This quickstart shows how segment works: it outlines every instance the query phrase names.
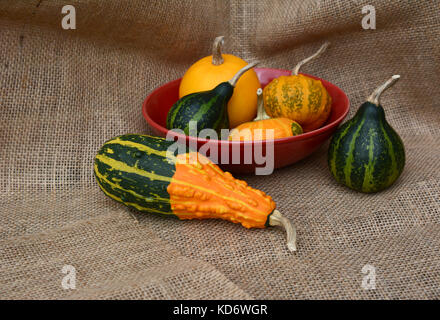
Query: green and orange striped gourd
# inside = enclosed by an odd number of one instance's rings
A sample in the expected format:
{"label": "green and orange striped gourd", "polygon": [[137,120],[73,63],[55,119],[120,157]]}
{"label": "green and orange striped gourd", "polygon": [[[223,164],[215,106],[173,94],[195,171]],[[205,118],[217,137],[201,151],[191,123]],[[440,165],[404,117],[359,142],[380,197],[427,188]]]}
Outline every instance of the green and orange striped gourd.
{"label": "green and orange striped gourd", "polygon": [[292,72],[292,75],[286,76],[281,76],[272,80],[263,90],[264,106],[268,115],[273,118],[288,118],[300,124],[304,132],[308,132],[316,129],[320,127],[325,123],[329,116],[331,111],[332,99],[320,80],[317,80],[299,73],[300,67],[320,55],[330,45],[327,41],[316,53],[298,63]]}
{"label": "green and orange striped gourd", "polygon": [[336,132],[332,138],[328,152],[328,163],[330,171],[337,181],[352,189],[366,193],[378,192],[392,185],[402,173],[405,163],[405,153],[403,141],[386,120],[384,110],[379,100],[382,93],[399,79],[400,75],[395,75],[375,90],[366,102],[362,104],[353,118],[343,124]]}
{"label": "green and orange striped gourd", "polygon": [[296,251],[296,233],[289,220],[281,215],[271,197],[261,191],[248,186],[246,182],[236,179],[229,172],[224,172],[206,157],[185,147],[175,148],[175,142],[147,135],[129,134],[113,138],[105,143],[96,155],[94,165],[94,173],[99,186],[107,196],[127,206],[142,212],[178,217],[180,219],[199,219],[218,218],[238,223],[247,228],[264,228],[268,226],[281,225],[286,229],[288,249]]}

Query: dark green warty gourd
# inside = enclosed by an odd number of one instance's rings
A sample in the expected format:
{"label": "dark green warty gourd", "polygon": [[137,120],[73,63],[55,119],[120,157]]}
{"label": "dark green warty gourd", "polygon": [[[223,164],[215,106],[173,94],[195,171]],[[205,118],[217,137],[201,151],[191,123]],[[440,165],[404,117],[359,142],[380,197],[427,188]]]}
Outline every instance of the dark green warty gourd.
{"label": "dark green warty gourd", "polygon": [[[229,129],[229,123],[227,105],[233,93],[235,85],[240,77],[247,71],[255,66],[257,62],[248,65],[239,70],[231,80],[221,83],[211,90],[189,94],[181,98],[172,106],[167,115],[166,126],[169,129],[182,129],[186,135],[197,135],[202,129],[214,129],[220,135],[220,129]],[[197,131],[191,132],[190,128],[190,121],[196,121],[197,125]]]}
{"label": "dark green warty gourd", "polygon": [[331,140],[328,152],[328,163],[330,171],[337,181],[352,189],[366,193],[378,192],[392,185],[402,173],[405,163],[405,152],[403,142],[399,136],[386,120],[384,110],[379,101],[381,93],[396,82],[401,76],[395,75],[385,83],[376,89],[364,104],[363,103],[353,118],[342,125],[337,131]]}

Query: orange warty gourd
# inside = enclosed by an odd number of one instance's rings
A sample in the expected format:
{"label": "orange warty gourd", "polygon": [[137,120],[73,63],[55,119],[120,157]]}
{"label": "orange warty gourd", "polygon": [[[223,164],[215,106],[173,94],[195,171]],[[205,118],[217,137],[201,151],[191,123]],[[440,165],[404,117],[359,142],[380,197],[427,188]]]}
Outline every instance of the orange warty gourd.
{"label": "orange warty gourd", "polygon": [[327,42],[313,55],[305,59],[298,64],[292,72],[292,76],[281,76],[271,81],[263,90],[263,96],[266,113],[271,117],[286,117],[299,123],[305,132],[314,130],[322,126],[326,121],[330,115],[332,99],[320,80],[317,80],[298,73],[301,66],[320,55],[328,47],[329,43]]}
{"label": "orange warty gourd", "polygon": [[[287,118],[271,118],[265,113],[262,97],[262,90],[261,88],[257,90],[258,102],[258,114],[254,121],[242,124],[232,130],[228,138],[230,141],[239,141],[275,139],[284,138],[301,134],[303,131],[300,125],[296,122]],[[269,130],[273,130],[273,135]]]}
{"label": "orange warty gourd", "polygon": [[[187,70],[182,79],[179,89],[179,98],[192,93],[211,90],[219,84],[229,80],[242,68],[248,64],[248,63],[240,58],[230,54],[222,54],[221,47],[224,41],[224,37],[220,36],[215,39],[213,46],[213,52],[211,56],[204,57],[195,63]],[[252,121],[256,114],[257,108],[257,99],[254,92],[261,86],[257,76],[254,70],[250,70],[240,78],[236,85],[234,92],[228,104],[228,112],[230,128],[233,128],[244,122]]]}
{"label": "orange warty gourd", "polygon": [[264,228],[266,225],[268,213],[273,212],[277,206],[272,198],[261,191],[252,188],[244,181],[235,179],[229,172],[224,172],[207,158],[196,152],[185,153],[176,156],[176,171],[167,189],[173,213],[181,219],[199,219],[218,218],[241,224],[247,228]]}

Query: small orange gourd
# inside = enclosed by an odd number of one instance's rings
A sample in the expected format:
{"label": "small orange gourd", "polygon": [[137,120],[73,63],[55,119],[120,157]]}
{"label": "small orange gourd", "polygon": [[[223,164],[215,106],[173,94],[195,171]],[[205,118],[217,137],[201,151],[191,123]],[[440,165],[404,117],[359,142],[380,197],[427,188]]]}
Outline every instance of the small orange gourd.
{"label": "small orange gourd", "polygon": [[[179,98],[192,93],[211,90],[221,83],[229,80],[242,68],[249,64],[240,58],[230,54],[223,54],[221,48],[224,42],[224,37],[220,36],[215,39],[213,45],[213,51],[211,56],[204,57],[192,65],[185,73],[180,84],[179,91]],[[254,92],[261,86],[258,77],[254,70],[250,70],[240,78],[235,87],[234,93],[228,103],[228,113],[230,128],[233,128],[244,122],[252,121],[256,114],[257,110],[257,99]]]}
{"label": "small orange gourd", "polygon": [[254,121],[242,124],[232,130],[228,138],[229,140],[234,141],[263,140],[284,138],[301,134],[303,131],[300,125],[296,122],[287,118],[271,118],[265,113],[262,97],[263,90],[260,87],[257,91],[258,101],[258,113]]}
{"label": "small orange gourd", "polygon": [[311,131],[322,126],[330,115],[332,99],[320,80],[316,80],[310,77],[298,73],[301,66],[320,55],[328,47],[329,43],[327,41],[316,53],[300,62],[295,68],[290,76],[281,76],[272,80],[263,90],[263,96],[266,113],[271,117],[286,117],[299,123],[305,132]]}

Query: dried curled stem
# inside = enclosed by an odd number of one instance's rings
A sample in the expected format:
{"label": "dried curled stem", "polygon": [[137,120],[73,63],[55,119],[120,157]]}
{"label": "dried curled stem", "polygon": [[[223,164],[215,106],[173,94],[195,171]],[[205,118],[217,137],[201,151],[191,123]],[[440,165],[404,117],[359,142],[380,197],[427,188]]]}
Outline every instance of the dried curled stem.
{"label": "dried curled stem", "polygon": [[387,89],[389,88],[396,82],[400,79],[400,75],[394,75],[383,84],[374,90],[373,92],[367,100],[369,102],[378,106],[380,105],[380,97],[383,92]]}
{"label": "dried curled stem", "polygon": [[244,73],[258,64],[258,62],[254,62],[247,65],[238,71],[231,80],[228,81],[234,88],[236,84],[239,79]]}
{"label": "dried curled stem", "polygon": [[269,220],[269,225],[272,226],[282,226],[286,230],[287,238],[287,246],[290,251],[295,251],[297,250],[296,245],[296,231],[294,227],[291,223],[290,220],[283,216],[281,214],[278,210],[274,210],[274,212],[270,215]]}
{"label": "dried curled stem", "polygon": [[303,60],[296,65],[292,72],[293,75],[298,75],[299,71],[300,68],[305,64],[321,55],[328,47],[330,44],[330,42],[325,42],[316,53],[309,57]]}
{"label": "dried curled stem", "polygon": [[224,60],[222,56],[222,52],[221,50],[222,46],[224,43],[224,36],[220,36],[215,38],[212,49],[212,64],[215,65],[220,65],[224,63]]}
{"label": "dried curled stem", "polygon": [[264,106],[263,96],[263,92],[262,88],[259,88],[257,91],[257,117],[252,121],[257,121],[261,120],[270,119],[270,117],[266,114]]}

